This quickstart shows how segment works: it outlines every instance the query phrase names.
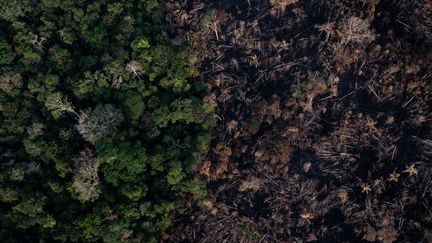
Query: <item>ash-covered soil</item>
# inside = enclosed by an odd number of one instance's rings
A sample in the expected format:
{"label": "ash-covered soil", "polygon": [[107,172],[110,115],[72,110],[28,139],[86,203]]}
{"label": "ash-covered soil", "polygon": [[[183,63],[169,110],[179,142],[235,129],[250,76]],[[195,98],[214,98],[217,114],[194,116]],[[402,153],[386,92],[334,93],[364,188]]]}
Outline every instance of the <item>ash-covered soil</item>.
{"label": "ash-covered soil", "polygon": [[175,225],[165,236],[165,240],[171,242],[432,242],[432,119],[431,49],[432,37],[432,5],[431,1],[341,0],[244,0],[234,1],[170,0],[166,4],[167,21],[172,28],[168,34],[182,34],[193,47],[197,56],[198,75],[195,80],[207,84],[210,91],[208,99],[217,113],[218,122],[208,157],[195,170],[207,183],[209,194],[206,200],[190,198],[183,211],[178,213]]}

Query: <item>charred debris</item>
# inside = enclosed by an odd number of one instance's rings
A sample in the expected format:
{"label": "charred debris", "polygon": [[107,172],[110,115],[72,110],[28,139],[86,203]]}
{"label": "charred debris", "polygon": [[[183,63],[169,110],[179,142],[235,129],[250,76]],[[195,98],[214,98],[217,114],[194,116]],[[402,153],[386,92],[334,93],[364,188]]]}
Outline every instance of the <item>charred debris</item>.
{"label": "charred debris", "polygon": [[207,98],[216,111],[218,120],[209,154],[204,162],[197,165],[196,170],[207,183],[210,194],[206,200],[190,199],[176,218],[176,226],[165,235],[166,241],[203,242],[432,242],[432,236],[432,124],[431,120],[432,90],[431,80],[432,6],[431,1],[343,0],[264,0],[216,1],[183,0],[166,2],[165,8],[171,33],[188,37],[184,41],[190,43],[195,51],[199,70],[196,80],[207,84],[210,92]]}

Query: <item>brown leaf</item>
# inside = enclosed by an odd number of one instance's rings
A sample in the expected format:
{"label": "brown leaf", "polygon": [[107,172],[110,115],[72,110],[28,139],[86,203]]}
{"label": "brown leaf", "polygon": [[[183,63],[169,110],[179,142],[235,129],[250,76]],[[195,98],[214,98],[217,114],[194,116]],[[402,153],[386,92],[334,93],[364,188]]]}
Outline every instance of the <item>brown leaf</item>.
{"label": "brown leaf", "polygon": [[275,101],[269,106],[267,111],[269,115],[273,116],[275,118],[279,118],[281,116],[282,112],[280,108],[280,99],[281,98],[277,97],[273,100]]}
{"label": "brown leaf", "polygon": [[200,166],[199,170],[199,174],[204,177],[208,178],[210,175],[211,162],[212,161],[208,160],[206,161]]}
{"label": "brown leaf", "polygon": [[309,171],[312,165],[311,162],[307,162],[303,164],[303,168],[306,173]]}
{"label": "brown leaf", "polygon": [[238,126],[238,122],[234,120],[231,120],[228,125],[228,131],[231,131],[229,132],[234,131],[234,132],[236,131]]}
{"label": "brown leaf", "polygon": [[286,7],[292,4],[294,4],[298,2],[298,0],[270,0],[270,3],[272,7],[271,15],[275,15],[279,12],[284,13],[286,9]]}
{"label": "brown leaf", "polygon": [[240,185],[239,190],[239,191],[243,192],[249,190],[257,191],[261,188],[262,182],[262,181],[257,178],[253,178],[246,181],[245,181]]}
{"label": "brown leaf", "polygon": [[215,148],[214,147],[213,151],[217,156],[218,154],[218,163],[216,166],[216,175],[218,176],[228,170],[228,165],[230,158],[230,157],[232,154],[231,148],[223,146],[219,146]]}

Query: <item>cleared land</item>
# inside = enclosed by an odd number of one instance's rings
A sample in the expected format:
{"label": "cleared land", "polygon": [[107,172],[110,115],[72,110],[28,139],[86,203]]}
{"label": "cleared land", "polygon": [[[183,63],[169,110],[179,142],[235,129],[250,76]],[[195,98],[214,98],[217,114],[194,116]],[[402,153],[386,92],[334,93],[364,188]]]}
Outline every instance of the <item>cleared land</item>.
{"label": "cleared land", "polygon": [[432,190],[431,67],[431,5],[429,1],[382,1],[320,0],[307,1],[293,0],[271,1],[255,0],[227,1],[170,1],[165,7],[172,34],[186,36],[193,46],[198,59],[199,75],[196,79],[207,84],[212,92],[207,98],[216,110],[218,121],[208,159],[196,166],[196,171],[207,181],[210,194],[206,201],[191,199],[185,204],[185,210],[177,217],[176,224],[165,236],[170,241],[219,242],[412,242],[431,242],[432,226],[431,194]]}

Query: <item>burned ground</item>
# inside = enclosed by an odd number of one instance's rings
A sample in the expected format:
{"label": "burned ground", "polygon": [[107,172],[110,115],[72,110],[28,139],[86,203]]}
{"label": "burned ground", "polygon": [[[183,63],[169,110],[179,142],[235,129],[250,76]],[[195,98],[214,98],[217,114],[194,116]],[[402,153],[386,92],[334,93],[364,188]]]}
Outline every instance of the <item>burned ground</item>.
{"label": "burned ground", "polygon": [[198,74],[195,81],[207,84],[210,92],[207,98],[216,111],[218,122],[207,160],[197,165],[196,171],[208,183],[209,197],[205,200],[198,201],[191,198],[176,219],[176,225],[165,236],[166,241],[204,242],[432,242],[432,164],[431,75],[432,5],[429,1],[343,0],[266,0],[215,1],[183,0],[166,2],[167,21],[172,28],[171,33],[185,35],[197,54]]}

